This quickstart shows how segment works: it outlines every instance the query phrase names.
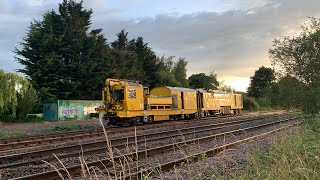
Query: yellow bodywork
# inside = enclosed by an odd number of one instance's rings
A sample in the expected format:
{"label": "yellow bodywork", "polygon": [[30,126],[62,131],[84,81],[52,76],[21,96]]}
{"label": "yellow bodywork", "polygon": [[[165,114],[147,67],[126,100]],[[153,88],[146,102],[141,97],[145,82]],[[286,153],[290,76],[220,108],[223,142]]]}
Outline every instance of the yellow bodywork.
{"label": "yellow bodywork", "polygon": [[[125,86],[124,89],[124,100],[121,102],[114,102],[114,103],[116,107],[119,106],[123,108],[119,109],[116,108],[117,112],[116,112],[118,117],[123,118],[134,117],[139,116],[143,116],[144,105],[143,92],[143,87]],[[134,93],[135,95],[135,96],[133,95]]]}
{"label": "yellow bodywork", "polygon": [[[139,116],[143,116],[144,104],[144,97],[143,86],[137,82],[126,80],[113,79],[107,78],[109,79],[106,79],[105,87],[102,94],[103,101],[105,105],[100,111],[104,113],[106,115],[111,114],[116,117],[121,118],[127,118]],[[120,99],[122,100],[115,100],[114,93],[116,91],[122,91],[123,93],[123,98]],[[111,107],[108,106],[113,106]]]}
{"label": "yellow bodywork", "polygon": [[[147,114],[155,116],[154,119],[155,121],[160,120],[167,120],[169,119],[169,115],[192,114],[198,113],[197,112],[197,91],[192,89],[185,88],[165,87],[156,87],[151,90],[150,91],[150,96],[148,99],[149,104],[148,105],[152,108],[148,109]],[[166,105],[168,106],[164,108],[159,109],[159,105],[163,105],[161,104]]]}
{"label": "yellow bodywork", "polygon": [[202,110],[206,111],[213,110],[220,111],[218,110],[225,111],[222,107],[228,107],[230,111],[233,110],[238,110],[243,108],[242,99],[242,95],[240,94],[223,93],[217,92],[204,92],[203,95],[203,106]]}
{"label": "yellow bodywork", "polygon": [[156,87],[150,90],[137,82],[128,80],[112,79],[106,79],[105,88],[103,89],[102,98],[105,105],[100,110],[105,116],[105,117],[114,122],[129,122],[138,120],[140,122],[145,120],[150,117],[155,121],[165,120],[188,117],[195,117],[198,115],[217,113],[229,114],[233,112],[239,112],[242,107],[242,99],[241,94],[220,93],[214,92],[209,92],[202,90],[196,90],[187,88],[169,87]]}

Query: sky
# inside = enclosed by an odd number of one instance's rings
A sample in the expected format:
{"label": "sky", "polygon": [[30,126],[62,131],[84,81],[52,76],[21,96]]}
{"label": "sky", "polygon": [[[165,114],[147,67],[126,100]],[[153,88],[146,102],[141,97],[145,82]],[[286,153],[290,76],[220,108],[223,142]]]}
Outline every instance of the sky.
{"label": "sky", "polygon": [[[309,21],[308,17],[320,17],[320,0],[197,0],[119,0],[84,0],[84,8],[93,10],[91,28],[101,28],[109,43],[116,39],[116,34],[123,28],[129,33],[129,38],[143,37],[145,42],[160,56],[175,56],[176,61],[179,57],[183,57],[188,61],[187,76],[202,72],[207,73],[214,71],[218,76],[218,80],[240,91],[246,91],[250,82],[250,78],[259,67],[264,66],[271,67],[271,62],[268,51],[272,46],[272,41],[276,38],[280,38],[286,35],[295,35],[299,33],[302,25]],[[20,48],[19,42],[26,34],[31,21],[36,20],[41,20],[44,13],[52,9],[57,10],[58,4],[63,0],[0,0],[0,68],[10,72],[14,72],[19,69],[24,67],[14,60],[14,48]]]}

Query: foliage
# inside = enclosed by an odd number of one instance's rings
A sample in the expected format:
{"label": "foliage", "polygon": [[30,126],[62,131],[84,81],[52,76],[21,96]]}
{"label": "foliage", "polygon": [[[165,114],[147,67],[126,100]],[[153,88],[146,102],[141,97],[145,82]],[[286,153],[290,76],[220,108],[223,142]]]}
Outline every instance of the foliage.
{"label": "foliage", "polygon": [[276,104],[287,109],[298,108],[302,106],[301,102],[303,101],[302,96],[303,98],[303,92],[304,84],[294,77],[287,75],[287,76],[280,78],[279,82],[277,83],[278,89],[277,101]]}
{"label": "foliage", "polygon": [[35,89],[33,88],[28,88],[24,94],[25,95],[18,94],[17,114],[17,118],[20,118],[25,117],[30,113],[31,113],[33,109],[38,102],[38,95]]}
{"label": "foliage", "polygon": [[[224,81],[220,81],[222,82],[219,82],[219,86],[217,88],[218,91],[227,92],[231,92],[229,93],[236,92],[236,90],[230,86],[229,86],[225,84],[224,85]],[[242,92],[238,92],[236,93],[240,93]]]}
{"label": "foliage", "polygon": [[[22,101],[21,101],[24,97],[28,98],[30,94],[30,85],[29,81],[25,78],[13,73],[8,73],[2,70],[0,70],[0,90],[1,88],[0,95],[0,117],[1,119],[12,118],[16,118],[17,115],[17,108]],[[29,104],[30,106],[26,108],[32,110],[33,107],[32,104]],[[19,117],[26,117],[26,113],[24,115]]]}
{"label": "foliage", "polygon": [[314,18],[311,18],[311,23],[307,26],[302,26],[302,32],[297,36],[289,37],[291,36],[286,36],[282,39],[275,39],[273,42],[273,48],[269,52],[273,62],[274,66],[278,67],[281,72],[292,75],[296,77],[304,83],[309,84],[319,81],[320,75],[319,68],[320,70],[320,45],[319,47],[320,39],[320,21]]}
{"label": "foliage", "polygon": [[9,138],[18,137],[25,136],[28,135],[24,132],[19,131],[9,132],[1,131],[0,134],[0,138]]}
{"label": "foliage", "polygon": [[41,100],[60,99],[100,99],[100,94],[104,84],[103,82],[107,77],[137,80],[147,86],[153,87],[157,85],[182,86],[187,87],[188,83],[186,79],[186,68],[187,62],[184,58],[180,58],[177,63],[172,63],[169,68],[166,63],[161,59],[157,58],[154,51],[144,41],[142,37],[130,40],[128,38],[128,32],[121,30],[117,35],[117,39],[109,44],[101,33],[102,29],[94,29],[90,31],[92,10],[83,9],[82,0],[78,3],[74,0],[64,0],[59,6],[58,11],[52,10],[44,14],[42,19],[38,21],[34,20],[29,27],[27,35],[22,40],[21,45],[22,49],[15,48],[16,60],[26,67],[18,70],[28,76],[33,86],[39,93]]}
{"label": "foliage", "polygon": [[260,107],[260,105],[256,102],[255,98],[251,97],[243,96],[243,109],[245,110],[254,111],[259,109]]}
{"label": "foliage", "polygon": [[257,98],[262,96],[262,91],[267,87],[271,85],[271,84],[275,79],[274,72],[271,68],[267,68],[263,66],[256,70],[254,76],[251,76],[250,78],[251,80],[250,85],[248,89],[248,94],[249,96]]}
{"label": "foliage", "polygon": [[59,6],[58,13],[53,10],[44,14],[42,21],[33,21],[29,27],[27,35],[23,38],[21,43],[22,49],[15,49],[16,59],[26,68],[18,70],[28,75],[34,88],[40,92],[42,99],[91,99],[99,96],[102,85],[101,79],[103,75],[100,69],[105,60],[103,54],[104,51],[107,47],[105,38],[100,33],[102,29],[95,29],[88,33],[91,23],[90,19],[92,14],[92,10],[83,10],[82,2],[77,3],[73,0],[64,0]]}
{"label": "foliage", "polygon": [[188,63],[185,59],[186,58],[179,58],[179,60],[175,63],[173,67],[172,72],[175,78],[180,84],[181,87],[189,87],[189,83],[186,76],[187,70],[187,68],[186,67]]}
{"label": "foliage", "polygon": [[157,67],[158,71],[156,73],[156,79],[155,86],[168,86],[177,87],[181,86],[181,83],[176,80],[174,75],[172,72],[174,65],[173,57],[165,58],[166,57],[161,57],[158,61]]}
{"label": "foliage", "polygon": [[217,89],[217,87],[219,84],[219,82],[217,80],[217,76],[214,72],[210,72],[209,76],[204,73],[194,74],[192,75],[188,78],[190,86],[193,88],[197,88],[210,89]]}
{"label": "foliage", "polygon": [[7,116],[1,117],[0,121],[2,122],[11,123],[26,123],[30,122],[35,123],[41,123],[43,122],[41,117],[39,117],[35,115],[29,115],[25,117],[14,118],[9,116]]}
{"label": "foliage", "polygon": [[85,128],[84,126],[80,125],[76,125],[70,124],[72,125],[59,125],[55,126],[50,130],[60,132],[75,131],[80,130]]}
{"label": "foliage", "polygon": [[279,69],[280,74],[289,74],[294,77],[302,83],[298,83],[303,85],[303,93],[299,93],[299,97],[296,101],[301,100],[300,105],[304,111],[308,113],[315,114],[320,111],[320,90],[320,70],[320,45],[319,47],[320,39],[320,21],[314,18],[311,18],[311,22],[306,26],[302,26],[302,31],[299,35],[290,37],[291,36],[286,36],[281,39],[275,39],[273,42],[273,48],[269,52],[272,62],[275,67]]}
{"label": "foliage", "polygon": [[319,116],[315,118],[307,117],[306,116],[304,121],[308,127],[295,135],[287,138],[283,140],[279,143],[273,144],[267,152],[262,151],[258,150],[253,153],[251,164],[242,174],[238,174],[237,179],[306,179],[318,179],[320,175],[320,161],[319,157],[320,151],[320,118]]}
{"label": "foliage", "polygon": [[261,92],[261,93],[260,97],[256,98],[255,98],[257,102],[260,106],[262,108],[274,108],[278,107],[279,101],[279,87],[278,83],[274,83],[276,82],[272,83],[268,86],[264,88]]}

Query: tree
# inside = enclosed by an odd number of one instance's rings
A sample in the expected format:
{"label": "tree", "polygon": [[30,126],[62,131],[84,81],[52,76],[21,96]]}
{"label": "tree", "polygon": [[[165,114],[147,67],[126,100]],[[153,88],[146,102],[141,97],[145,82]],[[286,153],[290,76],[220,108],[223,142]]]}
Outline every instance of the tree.
{"label": "tree", "polygon": [[78,3],[73,0],[64,0],[59,6],[58,13],[53,10],[44,14],[42,21],[32,21],[27,34],[21,43],[22,49],[15,49],[16,57],[17,61],[26,67],[18,71],[26,74],[30,80],[34,88],[38,90],[42,99],[100,99],[100,92],[102,85],[100,78],[105,74],[106,69],[101,69],[101,62],[106,61],[103,52],[107,49],[106,40],[101,34],[101,29],[95,29],[88,33],[91,23],[90,19],[93,12],[90,10],[83,10],[82,1]]}
{"label": "tree", "polygon": [[229,92],[231,93],[237,91],[235,89],[230,86],[227,85],[223,82],[225,81],[220,81],[222,82],[219,82],[217,89],[218,91]]}
{"label": "tree", "polygon": [[37,91],[34,88],[30,87],[23,93],[25,94],[18,93],[17,96],[18,97],[17,100],[18,103],[17,104],[16,110],[17,118],[20,118],[27,117],[28,114],[31,113],[34,108],[38,102],[39,100]]}
{"label": "tree", "polygon": [[192,88],[196,88],[211,89],[217,89],[217,87],[219,84],[219,82],[217,80],[216,74],[215,74],[212,72],[211,71],[209,75],[207,75],[204,73],[192,74],[188,79],[189,83]]}
{"label": "tree", "polygon": [[155,86],[167,86],[180,87],[181,85],[175,78],[173,73],[172,73],[174,62],[173,63],[173,58],[172,56],[168,58],[162,57],[158,59],[157,67],[156,76]]}
{"label": "tree", "polygon": [[109,76],[115,78],[121,78],[126,79],[137,80],[142,81],[144,76],[142,67],[142,63],[139,61],[139,57],[138,56],[133,50],[134,42],[132,41],[129,42],[127,37],[128,33],[123,30],[121,30],[117,35],[117,39],[113,42],[111,44],[112,48],[109,53],[109,57],[111,60],[111,66]]}
{"label": "tree", "polygon": [[158,71],[157,66],[157,58],[154,51],[149,47],[148,48],[148,43],[145,43],[142,37],[138,37],[137,39],[132,39],[129,43],[129,50],[136,53],[138,58],[138,65],[142,68],[140,72],[141,74],[141,80],[140,80],[144,85],[154,87],[156,83],[156,72]]}
{"label": "tree", "polygon": [[264,89],[271,85],[271,84],[275,79],[274,70],[270,69],[272,68],[267,68],[263,66],[256,70],[254,76],[252,76],[250,77],[251,81],[248,90],[248,94],[249,96],[257,98],[262,96],[263,95],[262,93]]}
{"label": "tree", "polygon": [[273,48],[269,50],[270,57],[272,58],[273,67],[277,68],[280,74],[289,74],[294,77],[298,79],[304,86],[304,90],[300,97],[302,105],[301,106],[304,111],[308,113],[315,114],[320,111],[320,103],[319,105],[320,97],[320,70],[320,21],[312,17],[309,24],[305,26],[302,26],[302,30],[301,33],[295,36],[286,36],[281,39],[275,39],[273,42]]}
{"label": "tree", "polygon": [[320,26],[320,22],[314,18],[311,18],[311,25],[302,27],[302,32],[297,36],[289,37],[291,36],[286,36],[282,39],[275,39],[273,42],[273,48],[269,50],[270,57],[272,58],[272,62],[275,67],[279,68],[280,72],[292,75],[296,77],[303,82],[307,84],[311,84],[316,82],[320,80]]}
{"label": "tree", "polygon": [[[25,95],[29,96],[30,83],[27,79],[16,74],[12,73],[8,73],[2,70],[0,70],[0,90],[1,88],[0,95],[0,118],[8,118],[6,117],[16,118],[17,114],[17,107],[20,102],[22,102],[19,100],[25,97]],[[24,107],[32,110],[33,106],[31,105],[28,107]],[[26,111],[27,114],[30,111]],[[18,113],[19,115],[19,111],[18,109]]]}
{"label": "tree", "polygon": [[287,109],[302,107],[300,103],[304,100],[301,97],[303,93],[304,85],[303,83],[296,78],[289,75],[284,76],[286,77],[281,77],[278,83],[277,84],[279,93],[277,97],[277,101],[276,104]]}
{"label": "tree", "polygon": [[189,87],[189,83],[187,79],[187,67],[186,67],[188,63],[185,59],[186,58],[179,58],[179,60],[175,63],[173,67],[172,72],[176,80],[180,83],[181,87]]}

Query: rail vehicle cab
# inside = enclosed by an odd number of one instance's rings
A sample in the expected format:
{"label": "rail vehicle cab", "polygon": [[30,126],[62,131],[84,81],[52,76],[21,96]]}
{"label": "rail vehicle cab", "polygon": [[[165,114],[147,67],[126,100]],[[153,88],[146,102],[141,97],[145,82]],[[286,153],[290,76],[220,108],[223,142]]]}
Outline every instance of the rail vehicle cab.
{"label": "rail vehicle cab", "polygon": [[103,106],[99,108],[100,113],[103,113],[104,119],[108,121],[108,123],[116,125],[129,123],[136,120],[138,120],[133,117],[143,116],[144,104],[144,93],[146,90],[142,85],[135,81],[112,79],[107,79],[106,82],[105,87],[103,90],[102,96],[103,102]]}

